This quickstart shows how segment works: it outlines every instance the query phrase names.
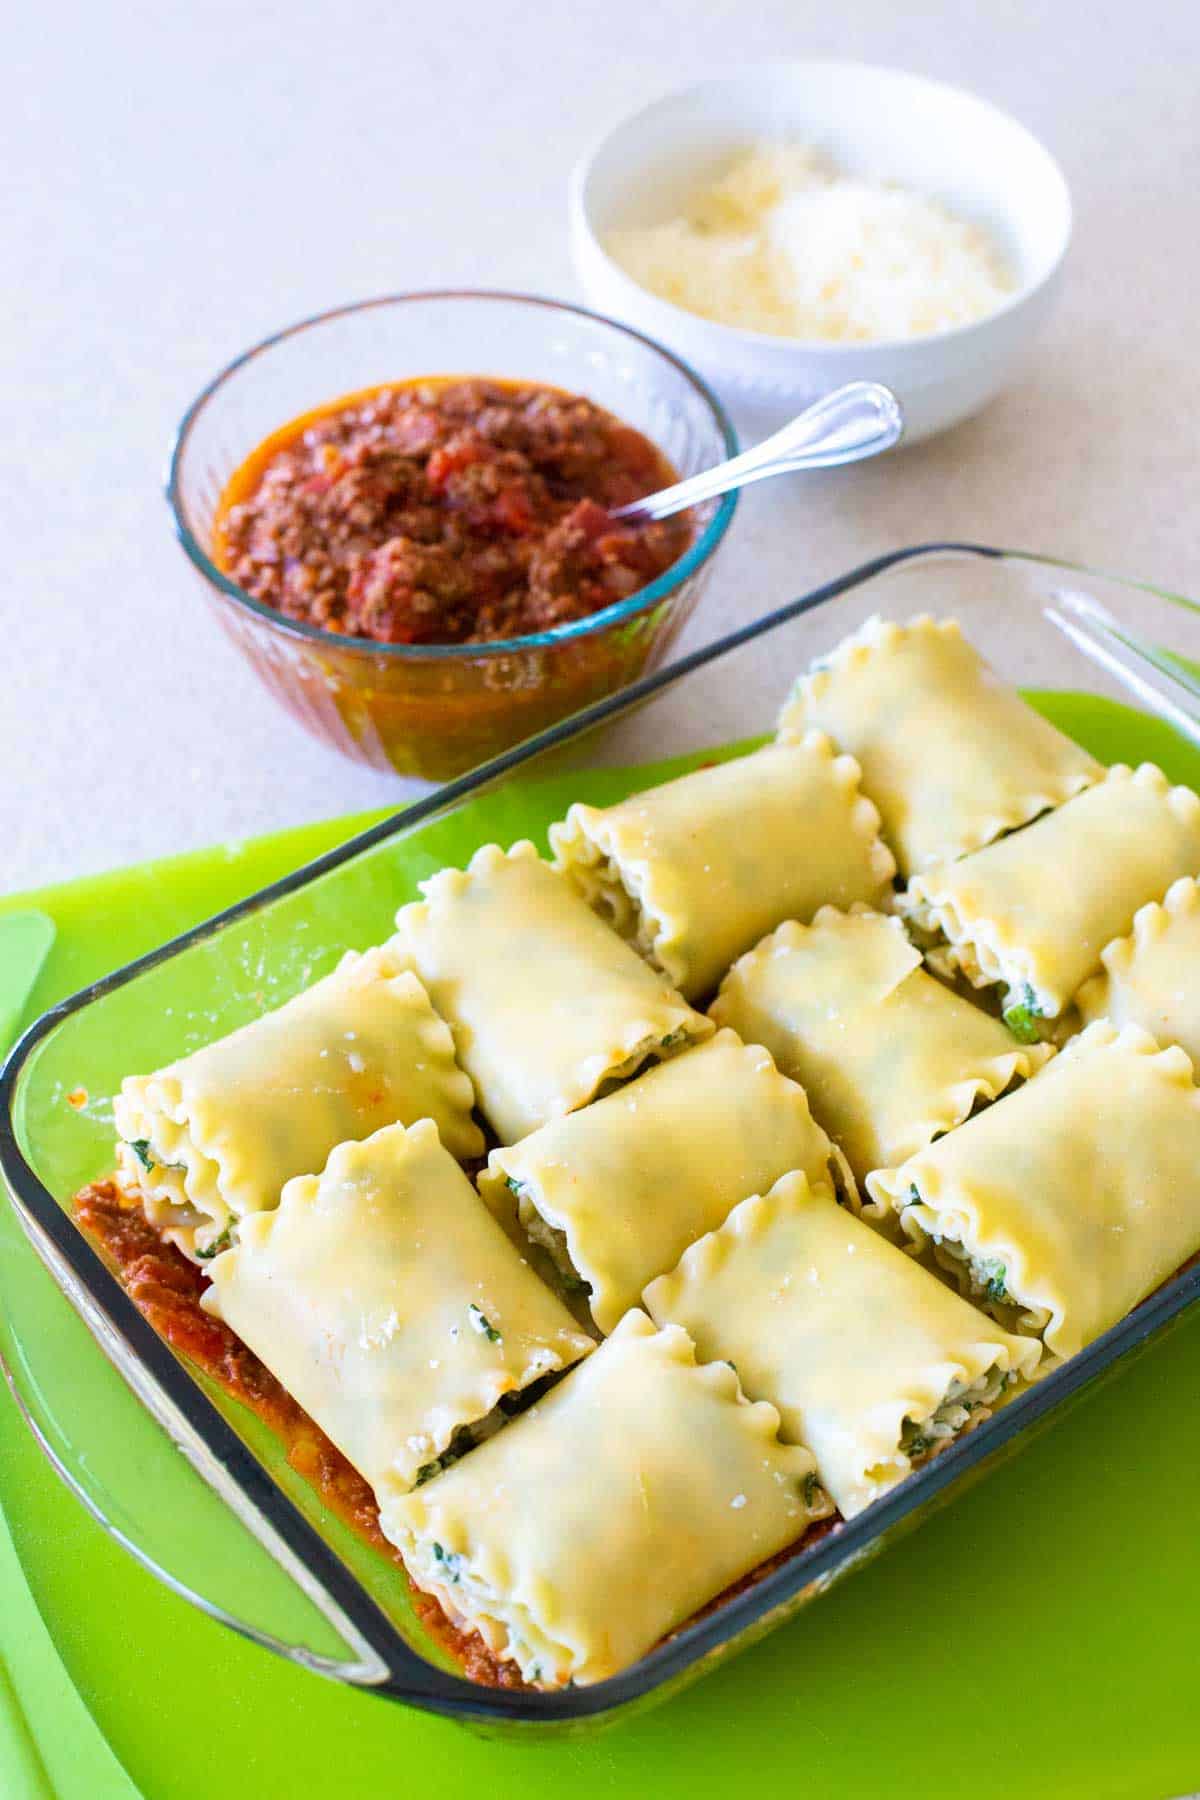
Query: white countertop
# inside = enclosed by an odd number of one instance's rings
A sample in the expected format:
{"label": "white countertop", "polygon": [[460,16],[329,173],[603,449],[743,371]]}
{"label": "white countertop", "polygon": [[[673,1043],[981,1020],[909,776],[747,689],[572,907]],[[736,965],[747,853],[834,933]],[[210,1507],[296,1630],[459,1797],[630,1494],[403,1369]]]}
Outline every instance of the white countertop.
{"label": "white countertop", "polygon": [[960,430],[871,467],[749,491],[687,643],[704,640],[864,558],[903,543],[949,536],[1054,551],[1200,595],[1200,539],[1195,506],[1199,408],[1196,68],[1200,67],[1200,9],[1177,0],[933,1],[916,8],[865,0],[821,14],[787,0],[575,0],[557,7],[526,0],[440,0],[425,19],[395,0],[264,0],[253,8],[217,0],[170,6],[54,0],[6,27],[0,350],[6,404],[0,474],[4,559],[0,609],[0,891],[404,798],[413,787],[357,767],[311,741],[271,701],[211,620],[170,532],[159,479],[168,437],[185,404],[221,363],[278,325],[344,300],[415,286],[492,284],[572,296],[563,192],[571,162],[612,119],[665,87],[741,59],[820,54],[889,62],[970,86],[1020,116],[1062,161],[1073,190],[1077,227],[1061,307],[1022,384]]}

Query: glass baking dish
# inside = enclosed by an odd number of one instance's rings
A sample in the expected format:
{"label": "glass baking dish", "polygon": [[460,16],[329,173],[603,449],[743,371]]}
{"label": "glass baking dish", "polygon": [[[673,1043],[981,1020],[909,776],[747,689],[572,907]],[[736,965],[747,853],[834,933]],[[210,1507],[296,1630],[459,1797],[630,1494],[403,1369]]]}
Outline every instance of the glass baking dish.
{"label": "glass baking dish", "polygon": [[[0,1265],[0,1348],[17,1402],[53,1465],[97,1519],[175,1591],[225,1624],[319,1674],[489,1729],[527,1734],[585,1728],[666,1694],[780,1623],[1023,1442],[1067,1403],[1165,1329],[1200,1295],[1200,1268],[1180,1273],[1113,1330],[1018,1398],[879,1503],[676,1634],[620,1677],[558,1694],[488,1689],[464,1679],[418,1624],[401,1574],[327,1512],[268,1431],[172,1352],[137,1311],[70,1217],[71,1194],[112,1166],[111,1096],[124,1072],[152,1068],[282,1001],[327,970],[346,947],[378,941],[419,879],[488,840],[543,835],[573,797],[601,802],[767,734],[794,673],[869,616],[952,612],[1001,673],[1104,760],[1157,760],[1173,779],[1200,784],[1200,611],[1178,597],[1045,559],[973,546],[931,546],[887,555],[759,619],[464,777],[48,1012],[17,1045],[0,1075],[0,1164],[19,1220],[47,1268],[133,1392],[105,1396],[105,1431],[88,1367],[67,1385],[49,1383],[26,1322],[31,1287]],[[166,1433],[141,1432],[138,1401]]]}

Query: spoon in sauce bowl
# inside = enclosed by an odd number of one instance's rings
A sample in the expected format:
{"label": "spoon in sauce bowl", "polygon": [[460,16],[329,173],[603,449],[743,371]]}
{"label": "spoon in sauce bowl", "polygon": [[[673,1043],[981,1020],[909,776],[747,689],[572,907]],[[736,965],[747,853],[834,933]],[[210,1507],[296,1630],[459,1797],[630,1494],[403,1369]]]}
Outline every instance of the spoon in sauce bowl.
{"label": "spoon in sauce bowl", "polygon": [[612,510],[612,518],[661,520],[698,503],[779,474],[839,466],[875,456],[893,447],[903,435],[903,414],[894,393],[879,383],[860,381],[841,386],[807,408],[783,428],[746,452],[649,496]]}

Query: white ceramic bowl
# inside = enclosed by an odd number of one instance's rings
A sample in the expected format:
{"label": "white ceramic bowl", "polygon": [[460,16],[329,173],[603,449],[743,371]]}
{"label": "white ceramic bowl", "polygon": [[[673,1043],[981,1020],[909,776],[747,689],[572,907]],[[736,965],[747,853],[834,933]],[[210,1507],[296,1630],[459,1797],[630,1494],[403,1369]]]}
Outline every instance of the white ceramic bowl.
{"label": "white ceramic bowl", "polygon": [[[804,61],[747,68],[667,95],[619,124],[575,169],[570,184],[571,239],[577,273],[593,305],[669,344],[704,373],[726,398],[771,414],[789,414],[846,380],[875,379],[893,388],[905,409],[907,443],[931,435],[975,413],[1009,381],[1052,307],[1071,230],[1070,194],[1058,164],[1024,127],[985,101],[941,83],[895,70],[850,63]],[[997,311],[972,324],[914,338],[850,344],[775,336],[707,321],[649,293],[624,272],[603,247],[612,229],[656,223],[676,214],[697,185],[718,174],[734,154],[767,139],[812,144],[850,173],[896,182],[932,197],[991,232],[1016,272],[1018,287]]]}

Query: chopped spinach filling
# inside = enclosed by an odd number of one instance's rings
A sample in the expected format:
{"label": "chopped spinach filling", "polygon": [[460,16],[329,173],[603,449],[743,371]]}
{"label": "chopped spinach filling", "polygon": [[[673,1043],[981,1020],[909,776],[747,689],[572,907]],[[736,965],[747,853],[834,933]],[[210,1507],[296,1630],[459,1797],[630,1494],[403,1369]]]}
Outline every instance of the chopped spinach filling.
{"label": "chopped spinach filling", "polygon": [[1024,984],[1020,1001],[1006,1008],[1003,1013],[1003,1021],[1015,1038],[1023,1044],[1033,1044],[1039,1041],[1039,1032],[1037,1022],[1043,1015],[1034,990],[1029,984]]}
{"label": "chopped spinach filling", "polygon": [[474,1447],[475,1441],[474,1434],[469,1426],[460,1426],[455,1431],[447,1448],[435,1459],[418,1468],[414,1486],[420,1486],[453,1464]]}
{"label": "chopped spinach filling", "polygon": [[1006,1265],[998,1259],[987,1259],[976,1263],[977,1279],[982,1283],[983,1291],[988,1299],[999,1302],[1007,1299]]}
{"label": "chopped spinach filling", "polygon": [[414,1485],[419,1487],[442,1471],[457,1459],[456,1453],[447,1451],[431,1462],[421,1465],[417,1472]]}
{"label": "chopped spinach filling", "polygon": [[447,1551],[439,1542],[434,1541],[431,1546],[434,1561],[443,1577],[452,1584],[457,1584],[460,1579],[464,1558],[458,1553]]}
{"label": "chopped spinach filling", "polygon": [[470,1303],[468,1307],[468,1315],[472,1327],[479,1335],[483,1336],[491,1343],[498,1343],[502,1341],[502,1333],[493,1326],[478,1306],[474,1303]]}
{"label": "chopped spinach filling", "polygon": [[210,1244],[202,1248],[196,1245],[194,1253],[198,1259],[206,1261],[214,1258],[232,1245],[232,1225],[227,1225],[223,1231]]}
{"label": "chopped spinach filling", "polygon": [[[933,1241],[953,1259],[966,1265],[972,1290],[986,1300],[998,1303],[1012,1300],[1007,1285],[1007,1265],[1001,1258],[976,1256],[968,1253],[963,1245],[955,1239],[944,1238],[936,1231],[932,1231]],[[911,1183],[909,1189],[909,1199],[905,1205],[922,1205],[922,1197],[917,1184]]]}
{"label": "chopped spinach filling", "polygon": [[128,1147],[132,1150],[143,1169],[150,1173],[156,1167],[186,1172],[186,1163],[162,1163],[154,1154],[150,1140],[149,1139],[126,1140]]}
{"label": "chopped spinach filling", "polygon": [[506,1174],[505,1182],[512,1196],[530,1208],[530,1216],[519,1214],[532,1242],[546,1250],[553,1260],[565,1293],[591,1297],[592,1285],[579,1275],[571,1262],[565,1234],[545,1222],[528,1201],[526,1184],[517,1178]]}
{"label": "chopped spinach filling", "polygon": [[148,1171],[152,1170],[155,1164],[155,1160],[150,1149],[150,1143],[148,1139],[137,1139],[135,1140],[128,1140],[129,1146],[144,1169]]}
{"label": "chopped spinach filling", "polygon": [[932,1235],[943,1265],[954,1270],[965,1269],[966,1278],[971,1295],[981,1302],[1019,1306],[1022,1302],[1009,1290],[1007,1265],[1003,1258],[971,1252],[956,1238],[939,1236],[935,1231]]}
{"label": "chopped spinach filling", "polygon": [[527,1199],[522,1198],[520,1218],[531,1242],[547,1253],[553,1262],[565,1292],[575,1292],[579,1288],[590,1294],[591,1288],[574,1267],[565,1233],[550,1224]]}
{"label": "chopped spinach filling", "polygon": [[978,1423],[987,1417],[990,1405],[1016,1377],[993,1366],[973,1383],[951,1382],[942,1401],[930,1416],[918,1422],[908,1417],[903,1421],[899,1449],[915,1465],[948,1444],[970,1423]]}
{"label": "chopped spinach filling", "polygon": [[681,1047],[688,1039],[688,1030],[687,1026],[681,1026],[670,1032],[660,1040],[660,1050],[669,1051]]}

